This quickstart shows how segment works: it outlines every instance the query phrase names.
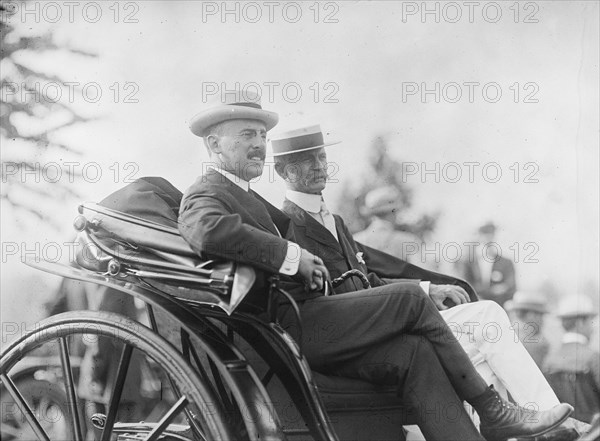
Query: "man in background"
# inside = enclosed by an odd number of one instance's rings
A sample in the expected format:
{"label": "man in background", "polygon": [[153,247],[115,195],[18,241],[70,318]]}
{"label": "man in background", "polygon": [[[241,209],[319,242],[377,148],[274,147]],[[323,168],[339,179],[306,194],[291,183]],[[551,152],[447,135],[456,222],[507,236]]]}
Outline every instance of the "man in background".
{"label": "man in background", "polygon": [[423,266],[421,260],[421,240],[414,234],[404,231],[399,231],[396,227],[397,218],[402,207],[401,196],[397,188],[390,186],[386,186],[370,191],[365,198],[365,211],[371,218],[371,223],[362,231],[353,235],[358,242],[413,264]]}
{"label": "man in background", "polygon": [[494,301],[503,306],[505,302],[511,299],[516,291],[516,281],[514,263],[502,255],[500,246],[495,242],[497,227],[493,222],[488,222],[479,228],[478,243],[473,256],[469,256],[468,260],[460,262],[463,277],[472,285],[481,299]]}
{"label": "man in background", "polygon": [[566,297],[559,304],[557,315],[561,320],[565,333],[562,338],[560,347],[550,353],[544,364],[544,371],[555,391],[560,399],[575,406],[574,418],[590,423],[594,415],[600,411],[600,354],[589,346],[589,341],[593,331],[594,321],[598,316],[588,296],[579,295]]}
{"label": "man in background", "polygon": [[547,314],[546,301],[542,296],[534,293],[522,292],[516,292],[512,300],[505,302],[505,308],[514,325],[518,337],[521,342],[539,367],[542,368],[543,362],[549,351],[549,343],[543,333],[544,319]]}

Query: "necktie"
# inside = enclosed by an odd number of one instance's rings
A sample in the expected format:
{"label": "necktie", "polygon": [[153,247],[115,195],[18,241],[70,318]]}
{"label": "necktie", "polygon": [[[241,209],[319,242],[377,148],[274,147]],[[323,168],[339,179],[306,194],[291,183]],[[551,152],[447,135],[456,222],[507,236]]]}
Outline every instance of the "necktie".
{"label": "necktie", "polygon": [[338,240],[337,231],[336,232],[335,221],[333,215],[329,211],[326,206],[323,198],[321,201],[321,205],[319,214],[321,218],[322,222],[321,223],[329,230],[336,240]]}

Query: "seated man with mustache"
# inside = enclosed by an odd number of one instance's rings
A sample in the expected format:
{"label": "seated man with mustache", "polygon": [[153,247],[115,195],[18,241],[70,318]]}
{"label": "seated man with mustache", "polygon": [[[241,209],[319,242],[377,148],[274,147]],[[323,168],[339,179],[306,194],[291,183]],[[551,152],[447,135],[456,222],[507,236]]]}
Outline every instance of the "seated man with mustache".
{"label": "seated man with mustache", "polygon": [[[480,376],[433,304],[418,285],[412,282],[388,284],[368,290],[328,296],[318,291],[330,276],[320,258],[296,244],[290,219],[250,189],[249,181],[262,174],[266,149],[266,134],[278,121],[277,114],[263,110],[258,97],[247,90],[232,96],[227,94],[225,103],[209,108],[195,116],[191,123],[191,132],[202,137],[214,165],[187,190],[182,200],[179,218],[179,231],[195,252],[207,257],[213,256],[251,265],[267,274],[281,274],[305,283],[311,289],[295,294],[300,305],[304,329],[319,330],[328,327],[336,332],[326,340],[312,333],[304,333],[303,351],[312,368],[325,373],[362,379],[376,383],[396,385],[404,403],[416,410],[419,425],[428,440],[484,440],[502,440],[515,436],[534,436],[548,431],[562,423],[572,412],[572,406],[561,404],[548,411],[533,411],[509,404]],[[463,398],[472,405],[483,421],[480,435],[462,406]],[[431,415],[431,409],[444,409]]]}
{"label": "seated man with mustache", "polygon": [[[493,383],[498,390],[507,390],[519,404],[542,409],[550,409],[559,404],[559,400],[532,358],[524,347],[515,337],[510,320],[505,312],[495,301],[477,301],[477,296],[469,285],[461,280],[423,269],[392,256],[355,242],[342,218],[329,212],[322,195],[327,183],[327,156],[325,147],[334,143],[325,144],[320,126],[311,126],[280,134],[271,140],[276,171],[285,181],[287,188],[283,211],[290,216],[295,227],[295,240],[301,247],[322,258],[333,279],[350,270],[357,270],[363,273],[373,287],[380,287],[401,279],[420,279],[422,285],[446,322],[458,327],[460,343],[483,378],[489,383]],[[579,433],[573,426],[579,422],[571,420],[542,439],[575,440]],[[320,305],[307,302],[302,308],[303,317],[323,320],[320,314],[325,314]],[[336,293],[363,291],[360,279],[353,279],[336,288]],[[377,313],[366,319],[365,329],[370,328],[382,319]],[[491,324],[495,327],[489,339],[484,331]],[[361,327],[358,332],[349,330],[358,342],[361,338]],[[449,301],[456,305],[450,308],[446,305]],[[585,430],[585,426],[578,424],[580,430]]]}

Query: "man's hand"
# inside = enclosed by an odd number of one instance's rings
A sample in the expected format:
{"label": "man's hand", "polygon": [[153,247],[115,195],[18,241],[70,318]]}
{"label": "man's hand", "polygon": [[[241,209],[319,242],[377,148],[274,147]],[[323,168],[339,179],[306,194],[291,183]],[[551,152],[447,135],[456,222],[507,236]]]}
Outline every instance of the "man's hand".
{"label": "man's hand", "polygon": [[468,295],[462,287],[454,285],[438,285],[430,284],[429,293],[430,297],[438,309],[439,310],[445,310],[450,308],[443,303],[446,299],[450,299],[455,305],[461,305],[459,304],[469,303],[470,300]]}
{"label": "man's hand", "polygon": [[322,290],[324,285],[327,280],[330,280],[330,275],[322,260],[318,257],[303,249],[301,251],[299,267],[298,272],[304,280],[309,290],[313,291],[318,290]]}

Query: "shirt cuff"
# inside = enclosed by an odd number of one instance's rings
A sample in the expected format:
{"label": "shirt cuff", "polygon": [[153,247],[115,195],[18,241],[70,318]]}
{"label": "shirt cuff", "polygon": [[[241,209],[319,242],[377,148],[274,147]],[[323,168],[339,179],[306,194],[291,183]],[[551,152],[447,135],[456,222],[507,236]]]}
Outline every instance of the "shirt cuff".
{"label": "shirt cuff", "polygon": [[285,275],[293,275],[297,274],[299,267],[301,251],[301,248],[298,244],[288,241],[288,245],[286,255],[283,263],[280,269],[279,268],[279,273]]}
{"label": "shirt cuff", "polygon": [[424,290],[427,295],[429,295],[430,286],[431,282],[427,281],[422,281],[420,282],[419,283],[420,287]]}

